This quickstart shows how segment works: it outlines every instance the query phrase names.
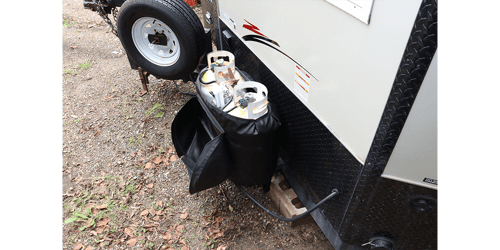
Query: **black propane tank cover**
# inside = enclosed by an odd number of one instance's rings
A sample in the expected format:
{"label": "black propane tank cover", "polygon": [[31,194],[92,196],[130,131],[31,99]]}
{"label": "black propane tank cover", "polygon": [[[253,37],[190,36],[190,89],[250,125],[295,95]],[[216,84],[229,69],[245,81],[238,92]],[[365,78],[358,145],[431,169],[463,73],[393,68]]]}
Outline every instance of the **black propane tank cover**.
{"label": "black propane tank cover", "polygon": [[174,119],[171,130],[173,143],[178,155],[186,165],[190,178],[189,192],[192,194],[216,186],[228,178],[236,184],[243,186],[251,186],[260,185],[268,188],[272,177],[277,167],[277,163],[279,146],[277,137],[279,128],[281,124],[277,109],[271,102],[267,104],[267,113],[256,119],[245,119],[233,116],[210,104],[206,103],[198,94],[182,107]]}
{"label": "black propane tank cover", "polygon": [[228,178],[236,184],[243,186],[265,185],[269,185],[272,177],[277,167],[278,153],[279,148],[277,132],[281,124],[277,109],[273,103],[267,103],[268,112],[262,116],[254,120],[241,118],[230,115],[211,105],[206,105],[225,132],[226,145],[231,157],[231,165]]}
{"label": "black propane tank cover", "polygon": [[370,239],[371,245],[371,249],[378,250],[393,250],[394,242],[390,239],[386,237],[381,236],[377,236]]}
{"label": "black propane tank cover", "polygon": [[224,181],[227,177],[230,164],[230,159],[226,147],[224,137],[224,132],[220,127],[216,121],[203,104],[199,102],[198,97],[193,97],[180,109],[173,122],[171,130],[173,143],[179,157],[184,156],[182,160],[186,165],[190,179],[189,193],[193,194],[210,188],[216,186]]}

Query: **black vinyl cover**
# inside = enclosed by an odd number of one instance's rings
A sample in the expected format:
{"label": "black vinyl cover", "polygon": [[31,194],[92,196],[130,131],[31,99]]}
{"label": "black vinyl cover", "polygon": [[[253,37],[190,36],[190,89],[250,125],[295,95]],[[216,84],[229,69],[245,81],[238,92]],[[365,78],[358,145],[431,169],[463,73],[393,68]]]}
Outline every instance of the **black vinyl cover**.
{"label": "black vinyl cover", "polygon": [[281,124],[277,109],[272,103],[267,103],[268,112],[255,120],[251,119],[244,119],[232,116],[211,105],[206,105],[224,130],[227,144],[227,149],[230,153],[231,165],[228,178],[236,184],[243,186],[264,185],[269,185],[277,165],[278,154],[279,146],[277,136],[277,131]]}
{"label": "black vinyl cover", "polygon": [[272,103],[268,103],[268,112],[257,120],[237,118],[228,114],[210,104],[206,104],[198,94],[186,103],[177,114],[172,124],[172,139],[178,156],[185,156],[181,159],[186,165],[190,178],[189,192],[192,194],[216,186],[228,178],[237,184],[244,186],[261,185],[268,188],[277,165],[278,153],[279,148],[277,132],[281,124],[277,109]]}
{"label": "black vinyl cover", "polygon": [[[226,149],[223,131],[209,112],[205,112],[204,104],[199,102],[197,97],[193,97],[182,107],[174,119],[171,130],[174,146],[178,155],[183,156],[182,160],[186,165],[190,179],[189,192],[192,194],[215,186],[221,183],[227,178],[230,165],[230,161]],[[200,121],[209,122],[213,126],[210,134],[205,127],[208,126]],[[220,134],[213,134],[214,131]]]}

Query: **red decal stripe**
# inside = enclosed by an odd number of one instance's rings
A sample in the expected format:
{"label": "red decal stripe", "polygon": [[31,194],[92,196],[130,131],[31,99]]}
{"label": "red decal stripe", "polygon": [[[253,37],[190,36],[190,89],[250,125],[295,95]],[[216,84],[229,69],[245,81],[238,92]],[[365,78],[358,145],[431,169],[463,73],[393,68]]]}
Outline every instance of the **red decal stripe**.
{"label": "red decal stripe", "polygon": [[310,76],[300,68],[296,65],[297,70],[298,69],[303,73],[309,78],[310,78]]}
{"label": "red decal stripe", "polygon": [[[243,28],[245,28],[259,35],[263,36],[267,38],[268,37],[262,34],[263,33],[258,32],[259,30],[260,29],[246,20],[244,19],[248,24],[245,24],[244,23]],[[248,25],[249,24],[251,25]]]}

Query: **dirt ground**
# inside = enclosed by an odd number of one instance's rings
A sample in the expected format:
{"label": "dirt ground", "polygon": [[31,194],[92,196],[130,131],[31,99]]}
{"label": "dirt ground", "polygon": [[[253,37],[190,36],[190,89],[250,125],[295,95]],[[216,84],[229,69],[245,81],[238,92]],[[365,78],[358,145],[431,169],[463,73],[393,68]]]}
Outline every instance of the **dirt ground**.
{"label": "dirt ground", "polygon": [[[292,229],[289,224],[277,220],[255,206],[228,180],[217,187],[190,196],[188,190],[189,179],[185,166],[174,152],[170,134],[170,126],[177,112],[191,97],[180,93],[172,82],[149,76],[149,94],[138,96],[142,89],[137,71],[131,69],[119,39],[113,34],[97,13],[84,9],[81,0],[63,0],[63,66],[62,70],[63,86],[63,224],[63,249],[284,249],[334,249],[316,224],[312,223]],[[267,207],[276,211],[270,200],[258,187],[247,189],[256,198]],[[191,83],[180,83],[182,90],[195,91]],[[192,8],[197,12],[201,12],[200,6]]]}

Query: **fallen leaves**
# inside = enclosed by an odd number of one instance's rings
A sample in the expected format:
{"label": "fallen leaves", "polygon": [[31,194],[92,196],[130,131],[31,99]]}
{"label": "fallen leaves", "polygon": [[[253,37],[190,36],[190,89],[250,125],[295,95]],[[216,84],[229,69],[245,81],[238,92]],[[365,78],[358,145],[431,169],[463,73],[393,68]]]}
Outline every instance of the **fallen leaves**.
{"label": "fallen leaves", "polygon": [[186,219],[188,217],[188,213],[184,213],[180,215],[181,220],[182,219]]}
{"label": "fallen leaves", "polygon": [[161,157],[157,157],[152,160],[153,162],[153,163],[157,164],[157,165],[161,163],[163,159]]}
{"label": "fallen leaves", "polygon": [[124,233],[129,236],[132,237],[134,236],[134,229],[130,228],[125,228]]}
{"label": "fallen leaves", "polygon": [[148,169],[153,168],[153,164],[150,162],[148,162],[145,167],[144,169]]}
{"label": "fallen leaves", "polygon": [[224,231],[223,231],[219,229],[214,229],[208,228],[208,230],[211,234],[213,239],[216,239],[221,237],[224,236]]}
{"label": "fallen leaves", "polygon": [[174,148],[171,146],[170,146],[166,149],[168,149],[168,154],[170,154],[174,153]]}
{"label": "fallen leaves", "polygon": [[168,165],[169,163],[168,156],[166,155],[162,158],[162,162]]}
{"label": "fallen leaves", "polygon": [[103,209],[107,208],[108,205],[107,204],[103,204],[95,207],[98,209]]}
{"label": "fallen leaves", "polygon": [[83,246],[84,245],[80,242],[79,242],[75,244],[73,248],[73,250],[78,250],[82,248]]}
{"label": "fallen leaves", "polygon": [[105,184],[101,184],[100,187],[99,194],[104,194],[106,185]]}
{"label": "fallen leaves", "polygon": [[172,234],[168,232],[167,231],[163,237],[164,240],[169,241],[172,239]]}
{"label": "fallen leaves", "polygon": [[86,223],[85,225],[87,228],[91,226],[92,220],[92,218],[89,218]]}
{"label": "fallen leaves", "polygon": [[177,155],[172,155],[170,158],[170,162],[178,161],[176,160],[178,159]]}
{"label": "fallen leaves", "polygon": [[154,185],[155,184],[151,183],[147,185],[146,186],[146,187],[151,189],[151,187],[152,189]]}
{"label": "fallen leaves", "polygon": [[213,239],[216,239],[222,237],[224,234],[224,232],[222,231],[218,232],[213,236]]}
{"label": "fallen leaves", "polygon": [[107,100],[109,100],[117,96],[115,95],[108,94],[104,99]]}
{"label": "fallen leaves", "polygon": [[111,218],[107,217],[103,219],[98,222],[97,225],[99,227],[107,225],[107,223],[111,221]]}
{"label": "fallen leaves", "polygon": [[137,240],[136,238],[132,238],[130,239],[125,243],[130,247],[132,247],[136,245],[137,241]]}
{"label": "fallen leaves", "polygon": [[149,210],[147,209],[146,209],[139,214],[142,216],[147,216],[149,214]]}

